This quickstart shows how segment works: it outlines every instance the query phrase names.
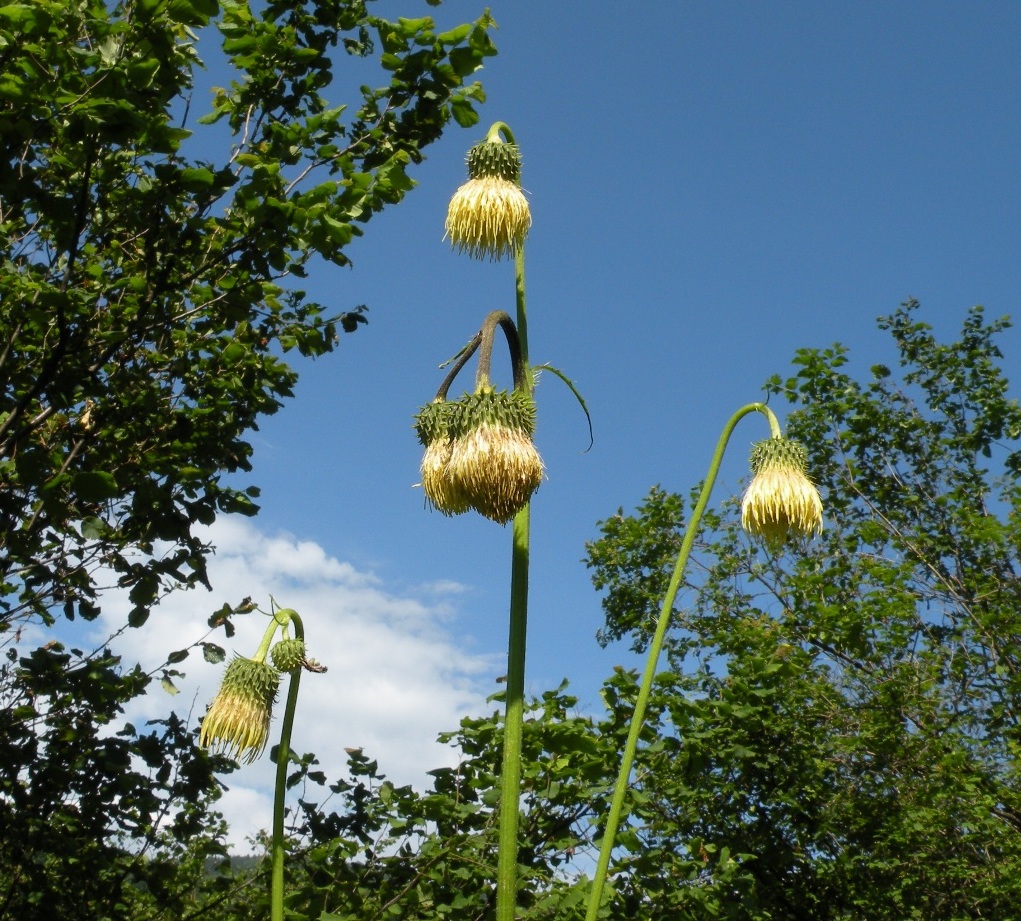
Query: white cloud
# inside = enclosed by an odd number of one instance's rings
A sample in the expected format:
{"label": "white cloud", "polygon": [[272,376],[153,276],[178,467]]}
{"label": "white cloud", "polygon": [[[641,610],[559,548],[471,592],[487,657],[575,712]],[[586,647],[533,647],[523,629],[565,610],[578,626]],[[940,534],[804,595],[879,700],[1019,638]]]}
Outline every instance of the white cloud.
{"label": "white cloud", "polygon": [[[324,675],[303,672],[292,741],[295,752],[315,752],[329,780],[345,775],[346,748],[362,748],[394,783],[424,786],[428,770],[455,763],[456,753],[435,743],[438,732],[455,729],[463,716],[485,711],[485,699],[502,667],[501,656],[469,653],[445,625],[457,614],[450,601],[466,587],[446,582],[419,587],[404,595],[389,594],[378,577],[329,556],[320,545],[285,534],[265,535],[247,519],[222,519],[208,529],[208,540],[218,549],[208,565],[213,594],[202,589],[172,594],[156,608],[144,628],[124,632],[113,644],[128,664],[138,660],[149,671],[161,664],[169,651],[185,648],[207,634],[207,617],[225,602],[234,605],[249,595],[266,611],[272,595],[281,607],[295,608],[304,622],[308,653],[329,669]],[[255,765],[247,765],[224,779],[230,790],[219,803],[231,829],[231,842],[241,850],[246,839],[271,823],[273,766],[265,754]],[[166,715],[172,708],[182,715],[191,710],[191,725],[195,726],[218,687],[225,666],[207,664],[197,650],[178,667],[187,676],[174,680],[182,693],[172,698],[156,683],[145,697],[133,702],[126,716],[137,724]],[[232,652],[252,655],[269,620],[255,612],[236,619],[237,633],[227,642],[220,631],[209,638]],[[113,599],[106,601],[97,629],[111,631],[123,624],[127,605]],[[281,712],[286,690],[282,685],[277,711]],[[280,727],[275,719],[271,745]]]}

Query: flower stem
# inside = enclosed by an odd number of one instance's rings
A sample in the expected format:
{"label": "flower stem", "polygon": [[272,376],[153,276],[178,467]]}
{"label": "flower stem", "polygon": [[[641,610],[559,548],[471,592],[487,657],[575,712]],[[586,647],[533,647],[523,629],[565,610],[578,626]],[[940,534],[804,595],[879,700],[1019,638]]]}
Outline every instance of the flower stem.
{"label": "flower stem", "polygon": [[[517,902],[518,837],[524,685],[526,649],[530,533],[530,502],[516,514],[513,523],[509,637],[499,824],[496,921],[515,921]],[[515,284],[517,315],[517,331],[521,363],[527,388],[531,392],[533,379],[528,357],[523,248],[519,248],[515,256]]]}
{"label": "flower stem", "polygon": [[602,899],[602,894],[618,827],[621,819],[632,768],[661,649],[668,628],[676,597],[701,520],[708,502],[730,437],[737,423],[750,412],[761,412],[769,420],[771,431],[779,431],[779,425],[774,414],[763,403],[751,403],[742,407],[727,422],[720,437],[710,463],[707,474],[684,535],[672,575],[664,598],[654,634],[649,646],[646,666],[633,714],[618,776],[607,819],[587,910],[586,921],[595,921]]}
{"label": "flower stem", "polygon": [[508,314],[497,309],[488,315],[480,332],[479,358],[476,380],[476,390],[490,386],[493,341],[496,326],[500,326],[504,332],[507,343],[511,363],[515,389],[525,389],[529,392],[524,364],[522,359],[520,340],[515,327]]}
{"label": "flower stem", "polygon": [[450,387],[457,375],[478,349],[481,342],[481,331],[473,337],[452,361],[452,367],[442,382],[435,396],[435,401],[445,401]]}
{"label": "flower stem", "polygon": [[[284,845],[284,804],[287,774],[290,758],[290,741],[302,668],[298,667],[291,670],[279,744],[277,750],[277,760],[271,845],[271,921],[283,921],[284,915],[283,899],[285,850]],[[295,639],[304,640],[303,624],[298,613],[290,611],[290,622],[294,625]]]}
{"label": "flower stem", "polygon": [[284,623],[277,616],[278,611],[275,609],[271,620],[264,633],[259,646],[255,653],[251,658],[255,661],[262,663],[266,661],[270,646],[276,633]]}
{"label": "flower stem", "polygon": [[511,584],[511,607],[508,649],[508,661],[499,825],[497,904],[497,921],[514,921],[516,916],[519,802],[520,789],[525,657],[526,650],[530,507],[527,503],[514,517]]}
{"label": "flower stem", "polygon": [[531,367],[529,363],[526,299],[525,294],[525,278],[524,249],[522,245],[515,251],[515,286],[516,308],[516,324],[522,365],[525,371],[529,394],[532,390],[534,382]]}
{"label": "flower stem", "polygon": [[491,143],[498,143],[505,142],[511,144],[516,143],[513,133],[508,125],[500,120],[492,124],[487,133],[486,142]]}

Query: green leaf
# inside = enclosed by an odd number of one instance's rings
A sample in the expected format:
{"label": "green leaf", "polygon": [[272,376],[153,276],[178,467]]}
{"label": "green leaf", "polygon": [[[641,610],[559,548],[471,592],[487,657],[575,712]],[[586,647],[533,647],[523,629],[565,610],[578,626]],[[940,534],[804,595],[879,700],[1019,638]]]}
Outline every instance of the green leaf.
{"label": "green leaf", "polygon": [[354,234],[354,229],[351,224],[338,221],[325,214],[321,217],[328,231],[328,234],[332,242],[342,245],[350,242]]}
{"label": "green leaf", "polygon": [[219,3],[215,0],[168,0],[167,11],[172,22],[193,26],[205,25],[211,17],[216,15],[219,10]]}
{"label": "green leaf", "polygon": [[212,186],[215,178],[213,171],[207,167],[201,167],[199,168],[187,168],[180,171],[179,176],[182,187],[187,190],[193,192],[199,192],[207,190]]}
{"label": "green leaf", "polygon": [[456,99],[451,101],[451,112],[454,119],[461,127],[471,127],[479,122],[479,116],[477,112],[469,101],[462,99]]}
{"label": "green leaf", "polygon": [[81,500],[88,502],[99,502],[113,498],[118,495],[119,491],[116,479],[111,473],[103,471],[85,471],[74,476],[72,480],[72,488]]}
{"label": "green leaf", "polygon": [[482,66],[482,62],[478,53],[471,49],[465,48],[458,48],[450,52],[449,59],[456,73],[461,77],[466,77],[474,73]]}
{"label": "green leaf", "polygon": [[473,28],[472,23],[467,23],[458,26],[451,30],[438,34],[437,38],[441,43],[450,45],[459,44],[470,35]]}
{"label": "green leaf", "polygon": [[4,22],[6,28],[23,32],[30,33],[37,27],[50,22],[50,17],[46,11],[40,7],[33,4],[16,3],[0,6],[0,21]]}
{"label": "green leaf", "polygon": [[82,520],[80,528],[81,535],[87,539],[94,540],[99,540],[109,535],[112,531],[109,524],[102,519],[94,516],[89,516]]}
{"label": "green leaf", "polygon": [[224,661],[226,654],[223,648],[215,644],[208,642],[202,642],[201,644],[204,660],[211,664],[218,664]]}
{"label": "green leaf", "polygon": [[534,366],[532,370],[537,371],[548,370],[565,383],[578,402],[583,411],[587,422],[590,439],[590,443],[586,451],[590,450],[594,443],[594,437],[592,425],[592,420],[585,401],[573,381],[562,371],[547,363],[540,365]]}
{"label": "green leaf", "polygon": [[413,19],[399,18],[397,22],[403,35],[407,38],[414,38],[418,33],[433,28],[433,19],[430,17],[424,17]]}

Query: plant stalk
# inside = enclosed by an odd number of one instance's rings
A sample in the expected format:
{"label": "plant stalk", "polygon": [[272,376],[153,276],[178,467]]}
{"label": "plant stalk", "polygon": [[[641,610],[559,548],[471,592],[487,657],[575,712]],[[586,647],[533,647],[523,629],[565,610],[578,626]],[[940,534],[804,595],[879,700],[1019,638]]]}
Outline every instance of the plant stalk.
{"label": "plant stalk", "polygon": [[[271,844],[271,921],[284,921],[284,868],[285,858],[284,835],[284,803],[290,751],[290,742],[302,669],[300,665],[291,671],[278,748]],[[290,621],[294,626],[295,639],[304,640],[303,624],[298,613],[291,612]]]}
{"label": "plant stalk", "polygon": [[[515,921],[517,904],[518,836],[527,620],[530,534],[530,502],[516,514],[513,523],[508,658],[499,821],[496,921]],[[515,256],[515,285],[517,312],[517,331],[526,385],[531,393],[533,380],[528,355],[523,248],[519,248]]]}
{"label": "plant stalk", "polygon": [[586,921],[595,921],[602,901],[602,895],[617,831],[621,820],[632,769],[662,646],[670,621],[676,597],[701,520],[708,503],[729,439],[737,423],[750,412],[759,412],[766,416],[773,434],[779,431],[779,425],[773,413],[763,403],[752,403],[741,407],[727,422],[720,437],[710,463],[707,474],[684,535],[672,575],[664,598],[654,634],[649,647],[646,666],[634,710],[618,776],[608,815],[586,914]]}

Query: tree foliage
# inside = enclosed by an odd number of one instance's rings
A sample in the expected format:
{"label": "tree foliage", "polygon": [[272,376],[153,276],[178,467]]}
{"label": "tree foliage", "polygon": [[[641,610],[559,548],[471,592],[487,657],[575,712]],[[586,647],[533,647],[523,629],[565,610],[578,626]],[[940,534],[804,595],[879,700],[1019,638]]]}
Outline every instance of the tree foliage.
{"label": "tree foliage", "polygon": [[[345,247],[376,211],[400,200],[413,183],[407,171],[453,115],[470,124],[481,88],[463,82],[492,50],[484,21],[437,34],[430,19],[387,21],[368,15],[364,2],[224,2],[217,23],[231,83],[213,94],[212,110],[191,127],[198,53],[195,29],[206,27],[219,5],[211,0],[140,0],[113,6],[94,0],[8,5],[0,11],[5,36],[0,104],[0,199],[2,203],[0,464],[7,616],[30,614],[48,620],[56,602],[66,616],[95,616],[93,568],[101,561],[132,594],[134,622],[141,622],[163,583],[204,579],[204,549],[191,528],[223,511],[252,513],[254,492],[225,484],[222,475],[249,470],[250,447],[242,437],[290,395],[296,375],[279,354],[292,348],[312,357],[333,350],[338,328],[354,329],[363,318],[359,306],[333,315],[285,280],[302,278],[315,258],[346,265]],[[339,54],[356,60],[378,50],[390,83],[379,89],[363,88],[359,109],[350,115],[327,96]],[[139,563],[125,548],[150,552],[157,541],[167,550]]]}
{"label": "tree foliage", "polygon": [[[898,348],[899,371],[875,364],[862,383],[849,374],[850,356],[842,346],[797,351],[792,375],[769,380],[767,390],[794,403],[787,432],[807,446],[828,514],[824,536],[776,555],[744,536],[735,500],[720,502],[699,535],[698,560],[676,610],[666,665],[657,678],[601,917],[654,919],[948,919],[1013,917],[1021,890],[1021,803],[1018,792],[1018,557],[1021,552],[1021,407],[1009,394],[997,340],[1007,321],[988,321],[978,307],[968,314],[959,340],[940,344],[910,303],[880,322]],[[304,787],[290,907],[297,917],[333,919],[491,919],[500,724],[495,715],[465,720],[448,739],[460,754],[457,767],[435,770],[430,791],[391,785],[363,752],[352,752],[348,777],[323,790],[325,777],[305,755],[291,779]],[[525,719],[520,917],[572,921],[583,917],[589,879],[637,689],[637,675],[618,668],[603,685],[604,712],[585,716],[563,686],[531,702]],[[688,499],[655,487],[633,515],[620,511],[603,522],[586,555],[608,616],[604,636],[644,646],[675,557]]]}
{"label": "tree foliage", "polygon": [[[865,384],[847,374],[847,349],[799,350],[791,377],[771,379],[766,390],[795,404],[787,433],[807,445],[826,508],[827,528],[821,539],[779,558],[748,542],[736,527],[733,502],[709,522],[701,537],[701,572],[692,578],[670,642],[670,694],[660,696],[663,751],[646,753],[638,836],[656,854],[663,917],[694,917],[702,905],[739,918],[989,918],[1010,916],[1020,894],[1021,810],[1018,788],[1020,691],[1016,637],[1021,634],[1021,448],[1021,407],[1010,397],[996,338],[1007,321],[987,321],[979,307],[969,312],[958,341],[940,344],[910,303],[880,322],[897,344],[901,372],[875,364]],[[607,612],[609,634],[641,641],[667,575],[677,526],[663,527],[680,498],[654,489],[636,515],[608,518],[587,556]],[[636,883],[651,852],[645,846],[625,862]]]}
{"label": "tree foliage", "polygon": [[[347,246],[376,212],[400,201],[413,184],[411,170],[450,122],[472,125],[483,90],[469,79],[493,50],[487,17],[440,32],[428,17],[390,21],[371,14],[365,0],[122,0],[35,0],[0,5],[0,625],[7,650],[0,771],[0,914],[18,918],[125,917],[125,885],[158,886],[158,860],[134,858],[165,834],[180,844],[211,820],[197,805],[215,794],[211,768],[175,717],[154,734],[117,725],[124,704],[152,679],[101,651],[90,655],[49,642],[25,654],[19,648],[59,618],[92,620],[100,613],[102,587],[115,586],[131,598],[130,625],[141,626],[164,592],[206,581],[206,546],[199,528],[223,512],[255,513],[258,488],[240,478],[252,467],[246,435],[291,394],[297,375],[284,353],[321,356],[365,320],[363,305],[323,305],[307,297],[300,282],[314,266],[348,265]],[[343,98],[333,84],[334,73],[381,82]],[[227,86],[198,90],[204,50]],[[134,848],[132,859],[110,863],[118,847]],[[229,629],[229,605],[210,624]]]}
{"label": "tree foliage", "polygon": [[[222,512],[255,513],[247,434],[290,395],[297,376],[285,355],[323,356],[364,320],[362,306],[328,307],[306,297],[300,282],[315,265],[347,265],[346,247],[372,216],[411,188],[410,170],[451,119],[470,126],[483,91],[468,80],[491,52],[488,17],[439,33],[430,18],[384,21],[361,0],[129,0],[37,0],[0,6],[0,613],[7,656],[0,673],[0,917],[20,918],[264,918],[260,875],[209,872],[208,859],[223,856],[215,776],[230,766],[196,752],[190,731],[175,715],[141,730],[123,723],[123,706],[153,679],[102,649],[90,654],[37,639],[56,620],[98,617],[105,583],[128,593],[136,628],[166,591],[206,580],[202,526]],[[603,917],[785,919],[1009,918],[1021,898],[1021,653],[1021,407],[1010,395],[996,338],[1007,325],[972,309],[956,342],[939,343],[910,303],[880,321],[897,348],[899,368],[875,364],[861,383],[843,346],[797,351],[792,375],[770,379],[766,392],[793,405],[787,434],[806,445],[827,512],[822,538],[777,556],[742,535],[733,500],[707,515],[647,719]],[[363,752],[351,752],[347,777],[329,786],[313,755],[295,756],[290,785],[304,790],[293,824],[293,917],[333,919],[491,917],[500,722],[495,716],[467,719],[451,737],[461,763],[434,771],[430,791],[393,786]],[[584,716],[563,687],[532,702],[525,728],[521,916],[533,919],[577,919],[636,691],[635,675],[618,669],[603,686],[604,714]],[[663,597],[690,499],[655,487],[635,513],[609,516],[586,555],[607,616],[601,638],[643,648]],[[216,34],[228,79],[207,104],[196,88],[200,48]],[[373,60],[385,70],[384,87],[362,86],[356,102],[331,97],[334,70],[346,65],[361,75]],[[210,627],[227,631],[244,604],[215,612]],[[213,659],[223,653],[207,638],[195,645]],[[167,656],[165,679],[190,650]]]}

